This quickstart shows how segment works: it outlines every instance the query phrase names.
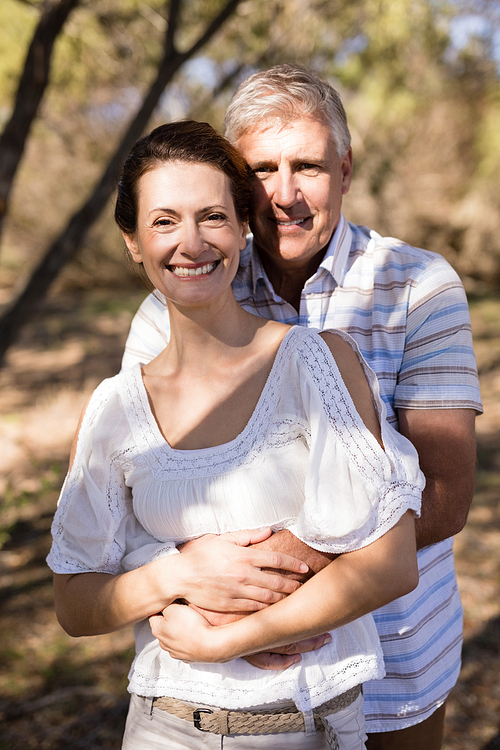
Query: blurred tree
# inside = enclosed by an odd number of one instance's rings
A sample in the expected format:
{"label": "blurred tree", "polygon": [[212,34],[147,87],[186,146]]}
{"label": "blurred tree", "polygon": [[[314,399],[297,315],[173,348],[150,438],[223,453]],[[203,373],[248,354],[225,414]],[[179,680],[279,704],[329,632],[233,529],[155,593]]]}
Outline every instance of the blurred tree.
{"label": "blurred tree", "polygon": [[202,31],[186,50],[181,52],[177,46],[176,36],[180,36],[179,30],[183,0],[170,0],[167,25],[164,40],[164,53],[159,65],[156,77],[143,100],[139,110],[118,145],[92,194],[83,205],[70,219],[62,233],[52,244],[33,272],[24,290],[0,321],[0,361],[34,307],[44,295],[62,268],[76,253],[83,243],[90,229],[105,206],[113,190],[124,160],[131,147],[144,130],[165,88],[179,68],[202,48],[223,25],[236,8],[241,0],[228,0],[219,12],[208,21]]}
{"label": "blurred tree", "polygon": [[50,2],[45,4],[27,54],[15,99],[13,111],[0,137],[0,241],[4,218],[6,214],[14,178],[24,151],[27,138],[49,80],[52,55],[54,44],[72,10],[77,6],[80,0],[59,0],[59,2]]}
{"label": "blurred tree", "polygon": [[[126,124],[145,101],[144,117],[138,115],[135,133],[162,120],[194,116],[220,127],[230,93],[228,87],[258,69],[291,59],[317,71],[341,90],[352,129],[356,177],[345,204],[348,218],[445,255],[468,280],[500,277],[500,214],[498,182],[500,170],[500,118],[499,55],[494,40],[499,38],[500,2],[487,0],[242,0],[231,8],[218,33],[206,38],[202,49],[196,45],[217,15],[222,0],[183,0],[169,5],[170,19],[165,18],[165,0],[96,0],[79,4],[56,43],[50,83],[19,174],[4,235],[3,267],[5,300],[41,257],[24,291],[0,322],[4,350],[65,264],[56,288],[81,289],[115,279],[122,272],[121,243],[108,214],[96,221],[112,191],[113,177],[130,143],[111,158],[110,150],[129,133]],[[162,59],[165,76],[147,100]],[[171,58],[165,53],[167,33],[176,35]],[[0,107],[12,93],[2,91],[2,64],[0,60]],[[0,45],[3,9],[0,4]],[[64,229],[64,217],[74,215]]]}

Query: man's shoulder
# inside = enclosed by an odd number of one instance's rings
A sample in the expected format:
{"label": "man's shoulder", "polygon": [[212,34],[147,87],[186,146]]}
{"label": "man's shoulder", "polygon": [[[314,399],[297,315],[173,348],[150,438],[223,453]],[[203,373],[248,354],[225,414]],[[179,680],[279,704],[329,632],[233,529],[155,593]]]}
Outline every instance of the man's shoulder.
{"label": "man's shoulder", "polygon": [[374,253],[380,253],[393,254],[399,257],[405,256],[418,262],[429,263],[441,263],[449,265],[445,258],[439,254],[410,244],[403,240],[389,236],[383,236],[374,230],[366,226],[349,223],[353,234],[353,239],[351,252],[362,251]]}
{"label": "man's shoulder", "polygon": [[410,244],[395,237],[383,236],[374,230],[362,225],[350,224],[352,232],[352,242],[348,262],[348,269],[353,270],[358,266],[362,266],[366,263],[370,268],[376,267],[378,273],[396,274],[399,278],[402,275],[410,279],[417,279],[438,273],[442,277],[454,282],[460,281],[458,275],[448,261],[440,254]]}

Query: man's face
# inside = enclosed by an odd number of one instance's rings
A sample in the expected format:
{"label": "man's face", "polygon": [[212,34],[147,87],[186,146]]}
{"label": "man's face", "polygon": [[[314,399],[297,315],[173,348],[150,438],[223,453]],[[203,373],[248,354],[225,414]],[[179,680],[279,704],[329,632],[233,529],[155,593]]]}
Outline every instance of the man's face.
{"label": "man's face", "polygon": [[349,189],[352,176],[352,158],[351,151],[339,159],[330,130],[322,121],[308,117],[303,117],[288,123],[270,120],[261,127],[245,131],[236,144],[251,168],[253,178],[254,200],[254,216],[251,226],[256,246],[278,269],[291,270],[310,266],[315,255],[319,266],[327,245],[340,219],[342,197]]}

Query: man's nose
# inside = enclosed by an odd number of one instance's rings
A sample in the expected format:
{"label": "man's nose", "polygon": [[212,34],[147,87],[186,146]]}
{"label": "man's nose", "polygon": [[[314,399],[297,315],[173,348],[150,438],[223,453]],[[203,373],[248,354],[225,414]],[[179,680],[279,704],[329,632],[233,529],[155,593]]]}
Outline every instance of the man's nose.
{"label": "man's nose", "polygon": [[288,208],[294,205],[301,198],[300,188],[298,184],[297,176],[290,170],[280,170],[275,174],[276,179],[273,200],[277,205],[284,208]]}

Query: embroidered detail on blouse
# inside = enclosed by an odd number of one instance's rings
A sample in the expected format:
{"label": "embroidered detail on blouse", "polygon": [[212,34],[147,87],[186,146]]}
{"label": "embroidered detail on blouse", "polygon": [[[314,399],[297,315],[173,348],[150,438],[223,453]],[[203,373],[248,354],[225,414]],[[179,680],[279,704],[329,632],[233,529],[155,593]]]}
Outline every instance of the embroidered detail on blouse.
{"label": "embroidered detail on blouse", "polygon": [[[152,413],[139,365],[123,372],[128,397],[124,404],[137,442],[138,454],[145,457],[157,481],[185,478],[187,473],[191,477],[212,477],[256,461],[269,446],[269,428],[271,419],[281,395],[281,384],[293,351],[298,347],[308,330],[295,326],[290,329],[282,340],[271,369],[254,411],[243,431],[233,441],[217,446],[196,450],[178,450],[171,448],[163,437]],[[273,425],[271,443],[275,448],[304,438],[295,419],[294,430],[280,430],[279,425]],[[281,426],[292,425],[292,421],[285,420]],[[145,424],[149,424],[150,430],[143,429]]]}

